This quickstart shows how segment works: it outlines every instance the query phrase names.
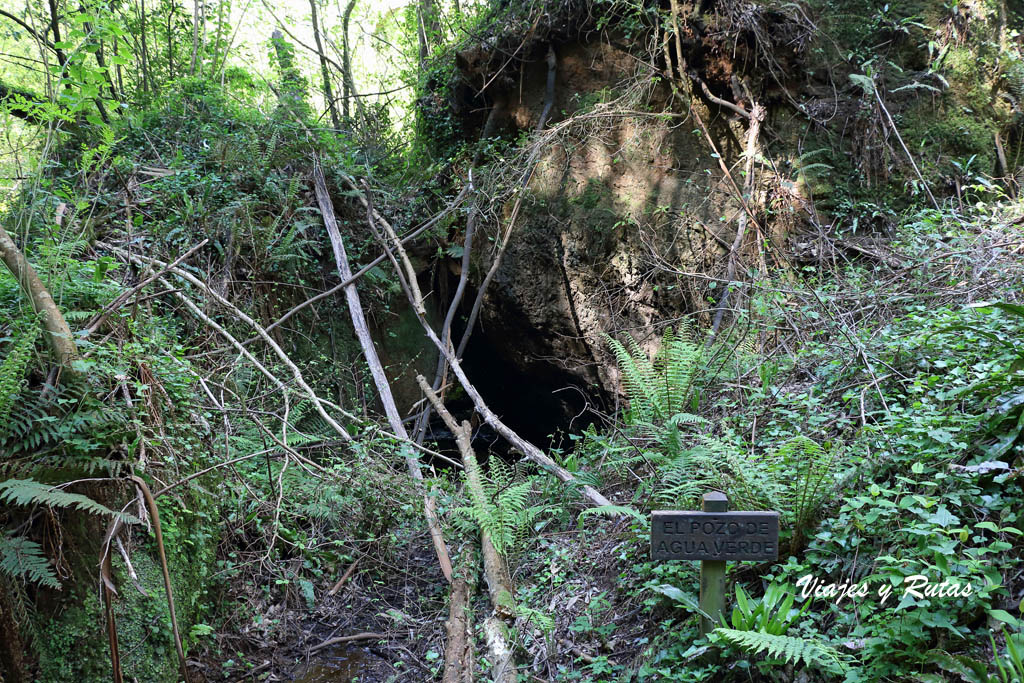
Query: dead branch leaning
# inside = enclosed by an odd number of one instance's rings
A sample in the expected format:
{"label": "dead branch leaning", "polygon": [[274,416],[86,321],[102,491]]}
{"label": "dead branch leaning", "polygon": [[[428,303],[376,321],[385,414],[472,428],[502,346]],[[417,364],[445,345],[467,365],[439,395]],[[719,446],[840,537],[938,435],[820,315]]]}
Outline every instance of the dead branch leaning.
{"label": "dead branch leaning", "polygon": [[[351,441],[353,437],[335,419],[328,414],[314,391],[306,382],[297,366],[270,336],[263,327],[208,285],[180,267],[168,268],[175,275],[183,278],[200,289],[209,297],[214,299],[235,316],[254,329],[292,373],[294,380],[310,399],[321,418],[346,441]],[[121,249],[98,241],[97,245],[116,253],[120,256],[143,263],[148,263],[161,267],[167,267],[168,265],[156,259],[128,253]],[[354,416],[346,415],[346,417],[354,418]],[[246,355],[252,360],[251,354]]]}
{"label": "dead branch leaning", "polygon": [[[351,319],[391,428],[404,441],[410,440],[394,400],[387,377],[381,364],[368,328],[355,284],[350,284],[345,289]],[[410,475],[423,493],[425,516],[441,569],[446,579],[450,582],[452,577],[452,566],[439,524],[434,500],[425,489],[420,464],[415,451],[406,448],[404,456]],[[331,200],[320,163],[316,161],[314,165],[314,187],[319,207],[331,241],[339,274],[343,281],[350,280],[352,275],[344,245],[336,221]],[[401,243],[393,230],[387,225],[389,236],[400,249]],[[364,199],[370,220],[374,221],[374,212],[368,200]],[[406,262],[407,271],[415,277],[411,264]],[[418,299],[422,308],[422,296]]]}

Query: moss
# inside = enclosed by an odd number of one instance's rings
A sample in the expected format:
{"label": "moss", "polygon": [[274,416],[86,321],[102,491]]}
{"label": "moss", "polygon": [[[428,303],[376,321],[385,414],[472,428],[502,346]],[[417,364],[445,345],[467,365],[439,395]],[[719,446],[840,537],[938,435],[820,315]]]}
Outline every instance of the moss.
{"label": "moss", "polygon": [[947,161],[975,157],[974,166],[990,172],[995,166],[995,154],[993,138],[996,124],[992,121],[977,117],[970,108],[954,105],[943,108],[942,114],[936,115],[934,110],[913,113],[905,117],[905,123],[902,132],[909,146],[920,153],[922,170],[927,174],[935,175],[950,170]]}
{"label": "moss", "polygon": [[[173,683],[178,680],[178,664],[162,575],[155,543],[148,539],[131,551],[131,562],[138,578],[137,584],[131,579],[121,556],[115,552],[112,563],[119,594],[114,600],[122,667],[127,680]],[[38,638],[33,645],[38,659],[37,680],[43,683],[109,681],[111,673],[104,611],[96,591],[91,591],[72,597],[60,612],[38,627]],[[208,589],[216,545],[216,529],[204,511],[186,511],[178,502],[161,500],[161,519],[179,626],[186,651],[196,644],[193,627],[205,617],[210,601]],[[96,585],[95,576],[92,581],[82,579],[75,582],[78,586]],[[196,505],[213,506],[212,499]]]}

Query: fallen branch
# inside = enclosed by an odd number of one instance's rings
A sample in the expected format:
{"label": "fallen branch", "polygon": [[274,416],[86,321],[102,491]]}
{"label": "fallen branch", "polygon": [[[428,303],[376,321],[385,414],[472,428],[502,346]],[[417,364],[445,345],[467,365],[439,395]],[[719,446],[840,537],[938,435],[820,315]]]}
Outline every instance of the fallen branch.
{"label": "fallen branch", "polygon": [[[558,465],[538,448],[520,436],[505,424],[490,410],[477,390],[465,374],[457,357],[439,338],[425,317],[418,312],[424,308],[422,302],[410,301],[420,323],[428,337],[445,357],[459,382],[473,402],[476,410],[487,423],[529,460],[551,473],[564,483],[579,484],[575,477],[567,470]],[[611,505],[610,501],[594,488],[584,484],[581,488],[584,496],[596,506],[606,506]],[[385,248],[407,295],[413,297],[412,290],[406,285],[398,260],[385,243]],[[374,217],[370,211],[368,217],[372,224]],[[396,245],[400,252],[404,251],[401,245]]]}
{"label": "fallen branch", "polygon": [[924,189],[932,204],[937,211],[941,211],[941,207],[937,201],[909,149],[905,143],[890,113],[881,98],[877,87],[872,82],[872,90],[878,103],[880,108],[885,115],[892,130],[900,144],[907,158],[919,179]]}
{"label": "fallen branch", "polygon": [[359,564],[360,558],[358,558],[352,562],[348,568],[341,577],[327,593],[330,596],[336,595],[352,575]]}
{"label": "fallen branch", "polygon": [[[405,442],[410,440],[394,400],[387,377],[377,354],[363,311],[355,284],[350,284],[345,289],[351,320],[389,423],[396,435]],[[425,489],[417,455],[412,449],[406,449],[403,455],[410,475],[423,494],[425,516],[441,569],[446,579],[450,582],[452,577],[452,566],[440,528],[434,500]],[[333,207],[320,164],[316,162],[314,166],[314,187],[317,200],[333,249],[339,275],[343,281],[352,279],[352,274],[343,242],[336,222]],[[363,199],[372,223],[374,213],[369,201]],[[394,244],[401,249],[401,243],[395,236],[394,230],[388,230]],[[410,263],[406,265],[415,277]]]}
{"label": "fallen branch", "polygon": [[[459,283],[450,303],[442,328],[441,338],[447,344],[451,344],[451,327],[465,292],[470,270],[473,241],[477,218],[479,214],[477,198],[475,196],[467,218]],[[476,192],[473,186],[473,170],[478,167],[483,157],[485,147],[484,142],[493,135],[500,117],[506,112],[506,102],[504,98],[498,98],[492,106],[482,131],[468,172],[469,180],[468,190]],[[416,442],[421,444],[425,437],[431,413],[431,407],[428,403],[418,417],[413,432]],[[443,356],[439,354],[432,388],[436,392],[444,385],[447,374],[447,364]],[[545,119],[550,109],[546,103],[541,119]],[[549,82],[553,90],[553,73],[549,73]],[[549,56],[553,56],[553,50],[549,45]],[[551,96],[553,105],[553,91]]]}
{"label": "fallen branch", "polygon": [[445,662],[442,683],[461,683],[465,672],[468,626],[467,614],[469,610],[469,594],[467,580],[461,575],[456,577],[452,584],[449,606],[449,615],[446,625],[446,635]]}
{"label": "fallen branch", "polygon": [[148,277],[117,297],[90,320],[80,334],[85,338],[95,332],[106,319],[110,315],[143,288],[171,270],[208,243],[209,239],[205,239],[180,256],[168,266]]}
{"label": "fallen branch", "polygon": [[[236,317],[252,327],[290,370],[296,383],[309,397],[320,417],[346,441],[351,441],[352,437],[339,423],[324,410],[321,401],[311,387],[305,381],[300,370],[271,337],[263,327],[208,285],[180,267],[171,267],[159,260],[129,253],[119,248],[97,241],[97,245],[112,251],[125,258],[139,262],[152,264],[158,267],[165,268],[199,288],[208,296],[214,299]],[[191,309],[210,323],[214,322],[192,304]],[[247,350],[244,355],[252,361],[256,360]],[[239,342],[232,342],[241,352],[243,348]],[[230,337],[223,328],[220,328],[221,333]],[[264,374],[271,375],[263,368]],[[345,415],[351,419],[355,416]]]}
{"label": "fallen branch", "polygon": [[0,225],[0,258],[18,282],[24,294],[28,297],[35,312],[41,314],[43,325],[48,334],[47,339],[58,363],[70,372],[74,372],[72,365],[73,361],[79,358],[79,353],[70,329],[64,317],[49,291],[25,256],[4,228]]}
{"label": "fallen branch", "polygon": [[[267,332],[275,328],[306,307],[335,294],[356,281],[386,259],[387,254],[382,254],[364,266],[351,277],[325,291],[310,298],[291,309],[280,318],[266,327]],[[461,204],[470,189],[467,184],[444,210],[401,239],[401,243],[404,244],[414,239],[431,227],[435,225]],[[256,337],[243,341],[244,345],[255,341],[258,337]]]}
{"label": "fallen branch", "polygon": [[373,632],[362,632],[357,634],[330,638],[315,646],[309,649],[309,655],[320,650],[334,645],[363,640],[385,639],[388,637],[384,634]]}
{"label": "fallen branch", "polygon": [[[470,424],[465,420],[460,426],[422,375],[417,375],[417,382],[435,410],[455,436],[466,475],[466,483],[472,498],[482,501],[487,499],[480,477],[480,471],[476,457],[471,445],[472,431]],[[483,558],[484,572],[490,598],[494,612],[501,617],[506,619],[515,617],[514,593],[506,563],[494,546],[490,535],[481,529],[481,553]]]}
{"label": "fallen branch", "polygon": [[[739,251],[746,233],[749,214],[748,208],[738,217],[736,234],[729,252],[725,278],[727,282],[722,296],[716,306],[709,343],[715,339],[725,312],[730,293],[730,283],[734,281],[738,260]],[[744,188],[741,200],[744,204],[745,208],[750,200],[754,189],[754,163],[760,129],[766,114],[765,107],[755,102],[750,115],[745,148]]]}

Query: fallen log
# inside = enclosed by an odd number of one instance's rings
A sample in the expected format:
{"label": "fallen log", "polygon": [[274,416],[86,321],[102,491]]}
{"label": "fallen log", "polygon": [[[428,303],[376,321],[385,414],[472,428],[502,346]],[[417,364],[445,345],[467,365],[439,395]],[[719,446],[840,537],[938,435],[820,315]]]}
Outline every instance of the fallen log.
{"label": "fallen log", "polygon": [[[344,290],[354,328],[389,423],[395,434],[404,441],[410,440],[394,400],[387,377],[378,356],[368,327],[355,284],[351,283]],[[410,475],[423,493],[424,513],[442,572],[448,582],[452,581],[452,566],[439,524],[434,500],[425,489],[419,461],[414,449],[405,448],[404,456]],[[321,166],[317,162],[314,167],[314,187],[319,207],[331,241],[340,278],[344,281],[352,280],[352,272],[336,220],[331,200]],[[372,222],[374,213],[372,207],[367,203],[367,210]],[[393,231],[388,231],[397,245],[401,244]]]}

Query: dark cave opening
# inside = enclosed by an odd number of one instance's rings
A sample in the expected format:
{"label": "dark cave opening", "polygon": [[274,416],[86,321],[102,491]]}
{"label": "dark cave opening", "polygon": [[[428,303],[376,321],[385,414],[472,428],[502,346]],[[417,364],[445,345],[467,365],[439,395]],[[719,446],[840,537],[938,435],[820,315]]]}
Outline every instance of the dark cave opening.
{"label": "dark cave opening", "polygon": [[[478,324],[472,335],[462,359],[462,367],[488,407],[508,426],[524,438],[545,451],[571,448],[570,434],[578,434],[601,418],[591,407],[600,404],[600,398],[588,393],[585,383],[555,362],[530,355],[530,350],[542,344],[539,332],[509,316],[500,329],[490,329]],[[479,456],[490,452],[514,459],[508,444],[476,415],[471,399],[455,383],[446,397],[447,406],[457,421],[469,420],[474,428],[473,445]],[[458,458],[453,437],[438,416],[432,416],[428,438]],[[466,292],[464,315],[458,316],[453,328],[453,339],[461,339],[471,303],[477,293]]]}

